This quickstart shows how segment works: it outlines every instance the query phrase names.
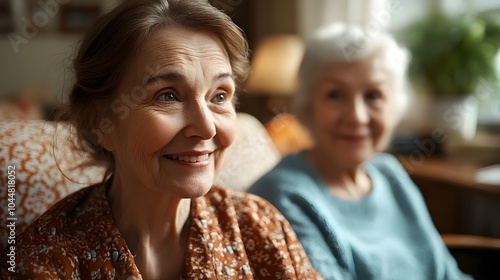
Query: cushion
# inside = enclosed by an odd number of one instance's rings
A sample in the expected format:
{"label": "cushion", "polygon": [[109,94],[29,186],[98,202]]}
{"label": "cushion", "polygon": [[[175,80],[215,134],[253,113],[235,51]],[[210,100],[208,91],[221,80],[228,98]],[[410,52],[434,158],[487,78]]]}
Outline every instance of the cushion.
{"label": "cushion", "polygon": [[238,113],[237,128],[237,134],[233,144],[229,147],[219,174],[216,179],[215,184],[241,191],[245,191],[256,181],[276,165],[281,160],[281,156],[267,132],[264,126],[254,117],[248,114],[242,113]]}

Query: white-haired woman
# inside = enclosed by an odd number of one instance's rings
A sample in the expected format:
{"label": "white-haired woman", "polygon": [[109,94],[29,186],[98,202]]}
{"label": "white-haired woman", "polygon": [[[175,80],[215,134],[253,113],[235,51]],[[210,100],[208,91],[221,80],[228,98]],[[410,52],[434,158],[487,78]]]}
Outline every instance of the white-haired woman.
{"label": "white-haired woman", "polygon": [[321,30],[308,45],[299,73],[301,83],[295,99],[296,116],[310,131],[314,141],[314,147],[295,155],[288,156],[252,187],[250,191],[265,198],[275,205],[291,223],[315,268],[327,279],[469,279],[458,268],[456,262],[446,248],[432,222],[420,193],[403,168],[393,156],[381,153],[385,148],[398,121],[407,98],[406,79],[406,70],[409,58],[406,51],[397,45],[392,37],[382,32],[375,34],[366,33],[360,28],[335,25]]}

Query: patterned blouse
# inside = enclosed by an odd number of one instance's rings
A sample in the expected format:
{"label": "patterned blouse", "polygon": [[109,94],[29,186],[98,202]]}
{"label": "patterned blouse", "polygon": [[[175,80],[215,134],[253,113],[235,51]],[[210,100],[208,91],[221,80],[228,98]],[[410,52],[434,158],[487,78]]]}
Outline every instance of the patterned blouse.
{"label": "patterned blouse", "polygon": [[[213,187],[209,193],[203,197],[192,199],[190,217],[191,221],[182,279],[322,279],[312,267],[290,225],[280,213],[266,201],[256,196],[235,192],[219,187]],[[128,248],[115,223],[106,196],[106,184],[99,184],[79,191],[62,200],[31,224],[16,241],[16,265],[14,274],[6,268],[8,248],[2,253],[1,259],[3,279],[48,279],[143,279]]]}

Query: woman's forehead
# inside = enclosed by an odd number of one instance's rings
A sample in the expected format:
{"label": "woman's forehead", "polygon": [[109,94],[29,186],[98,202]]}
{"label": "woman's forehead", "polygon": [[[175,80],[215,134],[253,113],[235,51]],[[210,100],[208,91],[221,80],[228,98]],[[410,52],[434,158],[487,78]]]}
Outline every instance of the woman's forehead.
{"label": "woman's forehead", "polygon": [[356,83],[367,82],[375,84],[390,83],[393,79],[393,74],[390,70],[389,63],[378,57],[370,57],[360,60],[345,62],[333,62],[327,65],[326,66],[320,82]]}
{"label": "woman's forehead", "polygon": [[208,55],[213,55],[228,58],[225,48],[220,39],[214,34],[208,32],[195,30],[182,27],[165,27],[154,31],[142,44],[136,55],[133,57],[149,58],[153,60],[159,57],[173,57],[183,55],[194,59]]}
{"label": "woman's forehead", "polygon": [[218,37],[211,33],[180,27],[166,27],[157,30],[144,42],[138,52],[132,57],[131,66],[132,73],[139,74],[155,71],[161,71],[162,68],[175,67],[182,67],[205,60],[210,60],[215,67],[229,71],[231,70],[229,58],[221,41]]}

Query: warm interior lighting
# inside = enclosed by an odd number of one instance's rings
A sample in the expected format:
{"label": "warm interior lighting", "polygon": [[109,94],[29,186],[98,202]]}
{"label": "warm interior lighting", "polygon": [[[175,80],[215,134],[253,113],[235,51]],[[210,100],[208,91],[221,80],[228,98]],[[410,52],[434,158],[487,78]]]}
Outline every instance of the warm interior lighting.
{"label": "warm interior lighting", "polygon": [[252,62],[252,72],[249,78],[247,85],[248,92],[254,94],[264,94],[289,95],[293,93],[297,85],[297,73],[304,51],[304,43],[298,36],[292,35],[275,35],[265,38],[257,47]]}

